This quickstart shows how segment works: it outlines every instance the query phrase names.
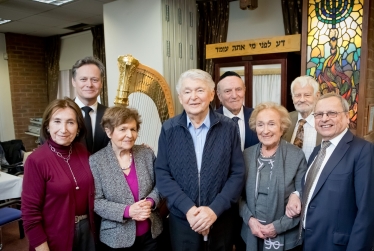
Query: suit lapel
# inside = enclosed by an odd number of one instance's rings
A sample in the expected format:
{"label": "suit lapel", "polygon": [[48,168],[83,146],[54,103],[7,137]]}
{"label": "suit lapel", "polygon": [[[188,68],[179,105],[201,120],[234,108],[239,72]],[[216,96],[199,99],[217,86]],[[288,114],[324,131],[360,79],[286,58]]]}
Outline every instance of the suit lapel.
{"label": "suit lapel", "polygon": [[243,106],[244,121],[245,127],[245,136],[244,149],[248,147],[250,147],[250,141],[251,141],[250,137],[251,137],[249,125],[250,110]]}
{"label": "suit lapel", "polygon": [[323,170],[322,171],[317,183],[312,197],[311,200],[314,198],[326,181],[326,180],[330,174],[337,166],[340,161],[345,155],[349,148],[351,146],[347,143],[351,141],[353,137],[352,133],[348,130],[347,132],[340,141],[336,147],[328,160],[325,165]]}
{"label": "suit lapel", "polygon": [[95,125],[94,140],[94,145],[97,141],[98,143],[102,138],[103,135],[102,134],[103,130],[101,129],[101,125],[100,125],[104,112],[100,104],[98,104],[97,111],[97,113]]}
{"label": "suit lapel", "polygon": [[144,196],[142,193],[144,190],[145,186],[144,175],[141,175],[142,171],[142,168],[146,166],[145,165],[143,158],[140,158],[138,149],[135,145],[133,148],[133,152],[135,167],[137,175],[138,184],[139,196],[139,200],[146,196]]}
{"label": "suit lapel", "polygon": [[260,150],[260,144],[259,144],[255,146],[257,147],[252,148],[248,155],[244,156],[247,169],[248,167],[250,168],[246,170],[246,197],[248,205],[250,210],[255,210],[256,200],[257,195],[256,194],[256,189],[257,167],[257,163],[258,157]]}
{"label": "suit lapel", "polygon": [[132,193],[130,188],[127,182],[123,172],[116,157],[111,144],[109,144],[105,149],[104,147],[105,151],[101,154],[104,154],[106,157],[106,166],[103,170],[110,176],[111,180],[111,188],[113,192],[123,195],[131,195],[129,196],[121,196],[121,198],[117,198],[120,200],[118,201],[124,202],[128,199],[133,199]]}
{"label": "suit lapel", "polygon": [[298,114],[295,110],[294,112],[291,112],[290,115],[291,122],[291,126],[284,135],[283,137],[286,141],[290,142],[292,138],[293,133],[297,122]]}

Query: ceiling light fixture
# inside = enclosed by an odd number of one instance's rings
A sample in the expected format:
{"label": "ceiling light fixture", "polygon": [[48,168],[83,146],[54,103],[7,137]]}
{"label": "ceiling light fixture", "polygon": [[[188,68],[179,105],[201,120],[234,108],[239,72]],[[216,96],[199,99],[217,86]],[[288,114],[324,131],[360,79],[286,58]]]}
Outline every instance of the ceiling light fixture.
{"label": "ceiling light fixture", "polygon": [[0,18],[0,25],[10,22],[12,21],[10,20]]}
{"label": "ceiling light fixture", "polygon": [[75,1],[73,0],[33,0],[31,1],[39,2],[43,3],[50,4],[58,6],[71,2]]}

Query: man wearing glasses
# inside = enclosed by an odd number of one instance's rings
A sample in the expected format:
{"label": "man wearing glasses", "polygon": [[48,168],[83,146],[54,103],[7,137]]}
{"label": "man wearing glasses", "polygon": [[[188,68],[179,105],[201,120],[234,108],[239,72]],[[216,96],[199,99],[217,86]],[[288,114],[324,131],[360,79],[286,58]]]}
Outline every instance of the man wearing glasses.
{"label": "man wearing glasses", "polygon": [[290,113],[291,120],[292,124],[289,130],[283,136],[285,140],[297,146],[302,149],[305,155],[307,161],[313,150],[315,146],[321,143],[322,138],[317,132],[314,126],[314,118],[312,114],[315,104],[318,99],[320,95],[319,89],[319,85],[313,77],[309,76],[302,76],[295,79],[291,84],[291,90],[294,106],[296,110]]}
{"label": "man wearing glasses", "polygon": [[[322,96],[316,104],[314,114],[316,131],[322,135],[322,144],[316,147],[310,157],[308,164],[308,170],[303,180],[303,190],[301,198],[302,203],[300,233],[300,238],[304,233],[304,251],[321,250],[327,251],[338,250],[371,250],[374,237],[374,184],[372,180],[374,176],[374,145],[353,135],[348,129],[349,119],[349,107],[347,101],[339,95],[331,92]],[[297,210],[293,211],[287,206],[287,210],[297,214]],[[289,217],[294,214],[286,213]]]}

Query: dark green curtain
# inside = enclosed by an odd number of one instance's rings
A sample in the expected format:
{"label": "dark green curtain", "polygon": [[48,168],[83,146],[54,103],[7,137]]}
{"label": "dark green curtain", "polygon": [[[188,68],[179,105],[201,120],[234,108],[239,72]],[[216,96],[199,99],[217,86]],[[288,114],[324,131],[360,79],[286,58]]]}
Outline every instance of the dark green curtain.
{"label": "dark green curtain", "polygon": [[47,71],[47,80],[48,98],[48,102],[50,102],[56,99],[57,97],[58,88],[59,68],[60,51],[61,45],[61,41],[60,36],[54,36],[46,38],[46,42],[45,59]]}
{"label": "dark green curtain", "polygon": [[282,6],[283,19],[284,23],[285,35],[300,34],[301,34],[302,30],[301,24],[302,16],[302,0],[281,0]]}
{"label": "dark green curtain", "polygon": [[[104,27],[102,24],[91,28],[91,30],[93,37],[93,56],[100,60],[104,65],[106,69],[106,66],[105,46],[104,31]],[[103,86],[100,95],[101,100],[101,104],[108,106],[108,98],[107,85],[106,74],[106,70],[105,71],[103,80]]]}
{"label": "dark green curtain", "polygon": [[229,0],[220,0],[216,1],[211,1],[197,2],[198,27],[197,42],[197,53],[198,57],[197,66],[200,69],[204,70],[209,73],[214,77],[214,64],[211,58],[206,61],[206,45],[210,44],[226,42],[227,38],[228,25],[229,15]]}

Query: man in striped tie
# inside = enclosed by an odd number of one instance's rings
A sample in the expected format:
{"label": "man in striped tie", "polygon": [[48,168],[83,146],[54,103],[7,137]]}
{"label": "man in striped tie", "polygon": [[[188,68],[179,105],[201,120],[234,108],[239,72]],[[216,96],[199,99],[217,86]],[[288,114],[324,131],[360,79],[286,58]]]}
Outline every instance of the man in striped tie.
{"label": "man in striped tie", "polygon": [[313,77],[309,76],[302,76],[297,78],[292,82],[291,87],[292,98],[296,111],[291,112],[290,115],[292,124],[289,130],[284,134],[283,138],[293,144],[304,150],[305,156],[307,161],[315,146],[321,143],[321,135],[317,133],[314,124],[314,118],[312,114],[315,104],[318,99],[320,94],[319,89],[319,85]]}

